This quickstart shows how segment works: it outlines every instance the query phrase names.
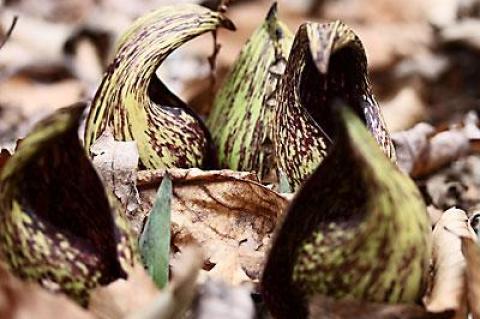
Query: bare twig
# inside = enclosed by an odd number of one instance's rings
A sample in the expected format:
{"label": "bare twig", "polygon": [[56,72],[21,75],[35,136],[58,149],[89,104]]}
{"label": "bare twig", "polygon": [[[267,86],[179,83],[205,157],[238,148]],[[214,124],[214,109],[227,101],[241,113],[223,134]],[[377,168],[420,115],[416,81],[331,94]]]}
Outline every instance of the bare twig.
{"label": "bare twig", "polygon": [[10,37],[13,31],[18,20],[18,16],[14,16],[13,20],[12,21],[11,25],[6,34],[4,38],[0,43],[0,50],[3,47]]}
{"label": "bare twig", "polygon": [[[213,50],[212,55],[208,57],[208,61],[210,66],[210,75],[211,89],[213,93],[215,89],[216,79],[215,73],[216,67],[216,60],[219,52],[221,48],[221,44],[218,43],[217,38],[217,31],[216,29],[212,31],[213,41]],[[221,0],[217,7],[217,11],[223,14],[227,12],[228,6],[234,1],[232,0]]]}
{"label": "bare twig", "polygon": [[213,92],[214,92],[216,81],[215,70],[216,72],[216,60],[221,47],[217,40],[217,30],[213,30],[215,31],[212,31],[213,41],[213,50],[212,54],[208,58],[208,60],[210,68],[210,87],[212,91]]}

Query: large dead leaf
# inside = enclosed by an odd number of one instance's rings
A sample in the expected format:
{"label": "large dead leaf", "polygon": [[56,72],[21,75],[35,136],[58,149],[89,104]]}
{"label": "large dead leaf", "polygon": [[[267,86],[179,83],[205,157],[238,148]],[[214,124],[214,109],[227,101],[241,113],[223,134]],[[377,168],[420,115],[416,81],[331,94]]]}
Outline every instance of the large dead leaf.
{"label": "large dead leaf", "polygon": [[128,216],[132,215],[139,205],[138,193],[136,187],[137,170],[139,157],[136,142],[132,141],[129,142],[115,141],[110,130],[107,129],[91,147],[91,151],[93,156],[93,164],[105,183],[113,192],[124,206],[124,210]]}
{"label": "large dead leaf", "polygon": [[476,241],[469,238],[462,238],[462,250],[465,256],[467,267],[466,266],[467,272],[468,302],[471,313],[474,319],[479,319],[480,317],[480,259],[480,250]]}
{"label": "large dead leaf", "polygon": [[433,126],[425,123],[420,123],[409,130],[393,133],[392,138],[397,152],[398,164],[403,171],[415,177],[425,176],[452,162],[469,153],[472,149],[472,141],[478,139],[479,131],[477,124],[477,119],[467,115],[461,125],[454,126],[446,130],[438,132]]}
{"label": "large dead leaf", "polygon": [[433,231],[433,247],[432,251],[433,267],[433,276],[431,284],[431,290],[425,300],[426,307],[429,311],[438,312],[449,310],[456,310],[455,318],[465,318],[467,311],[466,297],[465,266],[465,259],[461,250],[461,237],[475,238],[475,234],[473,230],[469,225],[467,216],[465,212],[458,209],[452,208],[445,212],[437,223]]}
{"label": "large dead leaf", "polygon": [[[237,283],[245,281],[258,279],[263,263],[266,248],[276,224],[278,216],[282,213],[287,204],[287,200],[275,192],[250,179],[242,177],[243,173],[224,171],[203,172],[197,169],[190,170],[167,170],[173,182],[172,215],[172,243],[177,250],[192,242],[196,242],[203,248],[205,255],[205,264],[211,276],[221,278],[230,283]],[[143,201],[142,208],[143,213],[138,216],[133,220],[134,228],[139,229],[146,213],[150,211],[156,192],[156,187],[151,185],[139,191]]]}

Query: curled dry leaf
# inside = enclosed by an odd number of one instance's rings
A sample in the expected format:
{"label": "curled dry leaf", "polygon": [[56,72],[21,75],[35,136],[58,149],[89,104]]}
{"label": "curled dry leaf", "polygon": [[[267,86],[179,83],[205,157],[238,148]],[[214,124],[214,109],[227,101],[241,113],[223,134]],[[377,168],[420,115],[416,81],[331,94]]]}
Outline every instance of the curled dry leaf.
{"label": "curled dry leaf", "polygon": [[286,26],[277,19],[277,4],[273,4],[264,22],[253,34],[243,48],[234,65],[230,74],[216,96],[212,112],[207,123],[217,147],[219,160],[222,167],[243,171],[253,171],[257,172],[261,180],[270,177],[275,168],[275,164],[273,140],[273,130],[275,111],[277,102],[276,95],[281,77],[284,71],[287,58],[293,38]]}
{"label": "curled dry leaf", "polygon": [[473,123],[467,117],[462,127],[454,127],[445,131],[437,132],[431,125],[424,123],[420,123],[408,130],[400,132],[393,133],[392,137],[397,153],[399,167],[405,172],[414,177],[418,177],[427,175],[447,164],[467,154],[471,149],[471,141],[478,138],[479,128]]}
{"label": "curled dry leaf", "polygon": [[429,138],[434,135],[435,131],[434,127],[426,123],[419,123],[412,128],[406,131],[392,133],[392,140],[395,145],[395,148],[397,152],[397,164],[405,173],[409,174],[415,171],[416,162],[420,160],[420,154],[421,150],[428,149]]}
{"label": "curled dry leaf", "polygon": [[23,278],[37,281],[47,288],[66,293],[83,304],[87,304],[89,291],[98,284],[106,284],[120,277],[126,277],[125,267],[133,262],[133,250],[126,225],[114,199],[105,189],[84,151],[78,138],[78,127],[85,105],[78,104],[60,110],[40,122],[20,144],[17,150],[4,166],[0,178],[0,250],[12,271]]}
{"label": "curled dry leaf", "polygon": [[41,288],[36,284],[23,282],[8,272],[4,264],[0,260],[0,318],[25,319],[34,318],[41,319],[54,318],[93,319],[93,316],[64,296],[55,295],[48,292]]}
{"label": "curled dry leaf", "polygon": [[412,304],[398,304],[394,305],[386,304],[369,303],[356,300],[337,300],[323,296],[317,295],[312,298],[309,304],[309,318],[312,319],[448,319],[453,318],[454,310],[433,313],[428,311],[424,308],[418,305]]}
{"label": "curled dry leaf", "polygon": [[349,109],[343,108],[341,112],[341,123],[337,129],[336,141],[330,154],[297,193],[290,206],[280,229],[275,238],[267,260],[262,279],[263,296],[273,315],[279,318],[303,318],[307,316],[307,301],[312,295],[320,294],[339,299],[355,298],[363,301],[397,303],[414,303],[422,296],[426,281],[430,256],[430,224],[423,201],[413,181],[401,172],[385,155],[359,118]]}
{"label": "curled dry leaf", "polygon": [[115,141],[110,130],[106,129],[95,143],[91,147],[91,151],[93,158],[92,162],[103,181],[119,200],[128,216],[131,216],[139,206],[139,197],[136,184],[138,161],[139,157],[136,142],[125,142]]}
{"label": "curled dry leaf", "polygon": [[429,176],[425,182],[425,188],[426,194],[434,206],[444,210],[454,206],[468,211],[480,207],[480,157],[476,155],[471,155],[461,158],[455,161],[448,166]]}
{"label": "curled dry leaf", "polygon": [[462,239],[462,250],[466,260],[466,274],[468,299],[468,303],[470,311],[472,315],[473,319],[480,319],[480,270],[480,248],[477,242],[468,237]]}
{"label": "curled dry leaf", "polygon": [[455,310],[455,318],[465,318],[467,313],[465,266],[465,259],[461,250],[461,237],[476,239],[474,231],[469,225],[467,216],[465,212],[459,209],[452,208],[445,211],[433,230],[432,243],[432,251],[433,277],[430,284],[431,288],[424,301],[427,309],[433,312],[439,312],[449,310]]}
{"label": "curled dry leaf", "polygon": [[[222,171],[202,172],[197,169],[193,169],[180,174],[174,174],[179,170],[167,170],[173,181],[173,190],[171,219],[172,225],[172,245],[181,250],[190,243],[196,242],[204,249],[205,263],[209,270],[208,274],[234,284],[244,281],[258,279],[264,260],[266,248],[279,216],[287,205],[287,201],[284,197],[254,181],[237,177],[242,173],[226,174]],[[148,214],[154,199],[156,187],[140,188],[140,194],[145,205],[142,207],[144,214]],[[141,223],[144,215],[137,217],[133,223]],[[134,228],[142,227],[137,224]]]}
{"label": "curled dry leaf", "polygon": [[441,218],[444,212],[433,205],[429,205],[427,208],[427,212],[430,218],[430,221],[433,228],[438,222]]}
{"label": "curled dry leaf", "polygon": [[394,150],[379,107],[372,94],[367,74],[367,62],[364,48],[360,40],[353,30],[339,21],[327,24],[307,23],[302,25],[297,32],[280,85],[276,113],[274,140],[278,168],[286,174],[292,188],[297,188],[315,169],[327,154],[333,143],[334,127],[333,103],[338,99],[344,100],[362,119],[379,144],[387,155],[394,158]]}
{"label": "curled dry leaf", "polygon": [[85,135],[85,146],[88,152],[91,146],[107,127],[112,127],[114,139],[125,141],[135,140],[137,142],[141,166],[149,169],[179,167],[206,167],[214,165],[214,155],[208,131],[203,123],[195,113],[166,87],[155,75],[156,70],[169,54],[186,42],[204,33],[223,27],[234,29],[233,24],[221,14],[197,5],[189,4],[165,6],[138,19],[121,37],[116,54],[106,73],[93,101],[87,120]]}
{"label": "curled dry leaf", "polygon": [[255,173],[227,170],[210,170],[206,171],[196,168],[187,169],[176,168],[172,169],[142,170],[137,173],[137,185],[144,188],[158,186],[167,172],[172,181],[190,181],[207,179],[215,179],[221,177],[228,177],[236,179],[251,180],[249,181],[259,182],[258,178]]}
{"label": "curled dry leaf", "polygon": [[443,42],[450,43],[461,43],[469,46],[473,49],[478,50],[480,49],[480,41],[476,35],[480,26],[480,19],[467,18],[456,22],[442,29],[440,33],[440,37]]}
{"label": "curled dry leaf", "polygon": [[[420,121],[425,119],[426,113],[426,106],[420,97],[416,89],[410,86],[402,88],[388,103],[382,103],[382,110],[385,117],[385,120],[391,132],[394,132],[411,128],[412,126]],[[397,158],[401,155],[397,154]]]}

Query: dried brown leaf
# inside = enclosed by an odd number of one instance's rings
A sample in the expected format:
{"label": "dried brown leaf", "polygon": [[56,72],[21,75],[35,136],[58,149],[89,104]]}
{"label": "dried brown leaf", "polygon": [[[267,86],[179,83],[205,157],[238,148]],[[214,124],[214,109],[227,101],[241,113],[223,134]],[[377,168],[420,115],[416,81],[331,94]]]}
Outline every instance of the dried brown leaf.
{"label": "dried brown leaf", "polygon": [[462,209],[469,210],[480,207],[480,158],[476,155],[470,155],[465,157],[461,158],[454,162],[449,166],[428,177],[425,183],[427,193],[433,205],[438,208],[444,210],[454,206]]}
{"label": "dried brown leaf", "polygon": [[408,86],[403,88],[389,101],[382,104],[382,108],[386,123],[391,132],[394,132],[407,129],[420,121],[425,119],[426,111],[426,107],[424,103],[421,99],[417,91],[412,87]]}
{"label": "dried brown leaf", "polygon": [[137,170],[139,157],[136,142],[129,142],[115,141],[110,130],[106,129],[97,141],[92,145],[90,149],[93,156],[93,163],[99,174],[107,185],[119,199],[125,210],[127,216],[132,216],[135,211],[139,206],[139,196],[136,188]]}
{"label": "dried brown leaf", "polygon": [[468,18],[449,25],[441,30],[440,36],[442,40],[447,43],[461,43],[466,45],[476,50],[480,50],[480,41],[478,37],[478,31],[480,27],[480,20],[478,19]]}
{"label": "dried brown leaf", "polygon": [[465,212],[455,208],[445,211],[433,230],[433,247],[432,251],[433,269],[433,277],[431,281],[431,289],[425,300],[426,307],[429,311],[438,312],[449,310],[456,310],[455,318],[465,318],[467,311],[466,298],[465,265],[465,259],[461,250],[461,237],[475,238],[475,234],[468,222],[468,218]]}
{"label": "dried brown leaf", "polygon": [[424,176],[465,155],[470,151],[470,141],[468,136],[463,128],[454,128],[444,131],[435,134],[435,129],[427,123],[420,123],[410,129],[405,131],[393,133],[392,138],[397,152],[398,166],[405,172],[414,177]]}
{"label": "dried brown leaf", "polygon": [[432,205],[429,205],[427,208],[427,212],[430,218],[430,220],[433,228],[436,225],[441,218],[443,214],[443,211],[439,209]]}
{"label": "dried brown leaf", "polygon": [[86,319],[93,319],[94,317],[65,296],[51,293],[41,288],[37,284],[23,282],[9,273],[0,260],[0,318],[21,319],[38,318],[36,319],[59,318]]}
{"label": "dried brown leaf", "polygon": [[[245,172],[229,170],[214,170],[204,171],[197,168],[186,169],[178,168],[173,169],[168,169],[168,173],[172,180],[173,181],[187,181],[215,179],[221,177],[229,177],[243,179],[258,182],[258,178],[256,174],[252,172]],[[158,186],[162,180],[167,170],[163,169],[159,169],[157,170],[143,170],[138,172],[137,177],[137,184],[141,187],[154,186]]]}
{"label": "dried brown leaf", "polygon": [[472,315],[473,319],[480,319],[480,249],[477,242],[469,238],[464,237],[462,240],[462,250],[465,256],[467,267],[466,265],[467,281],[467,292],[469,308]]}
{"label": "dried brown leaf", "polygon": [[[172,243],[181,251],[183,247],[193,242],[197,243],[203,248],[205,255],[205,261],[210,275],[234,284],[252,279],[258,279],[263,264],[266,248],[276,224],[278,216],[282,213],[287,204],[287,200],[277,193],[252,180],[252,176],[241,172],[221,171],[203,172],[197,169],[189,170],[168,170],[173,182],[172,215]],[[137,215],[133,221],[135,228],[139,229],[144,217],[150,210],[157,189],[149,183],[150,187],[139,190],[143,203],[142,211],[145,213]],[[139,183],[146,180],[143,172],[139,172]]]}

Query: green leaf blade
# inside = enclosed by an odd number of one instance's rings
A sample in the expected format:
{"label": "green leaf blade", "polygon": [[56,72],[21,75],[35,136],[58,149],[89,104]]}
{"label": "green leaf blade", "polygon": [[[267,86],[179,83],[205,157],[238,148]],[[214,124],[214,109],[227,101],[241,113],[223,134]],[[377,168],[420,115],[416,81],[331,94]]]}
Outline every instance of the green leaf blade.
{"label": "green leaf blade", "polygon": [[155,202],[151,212],[147,219],[144,229],[140,237],[140,251],[144,264],[148,269],[148,271],[156,285],[161,289],[167,285],[169,272],[170,236],[171,212],[172,182],[170,177],[166,174],[158,190]]}

